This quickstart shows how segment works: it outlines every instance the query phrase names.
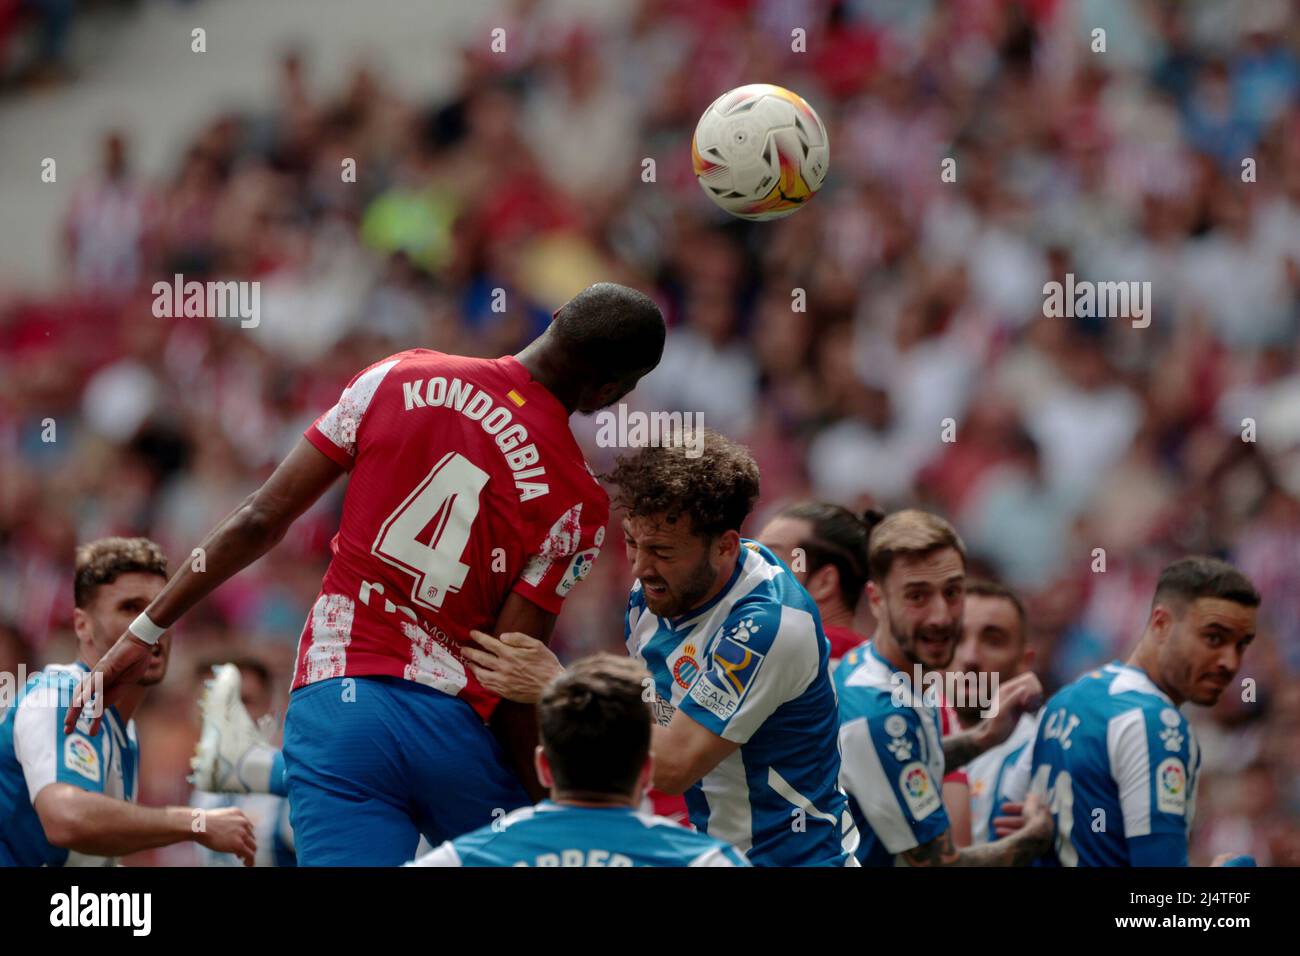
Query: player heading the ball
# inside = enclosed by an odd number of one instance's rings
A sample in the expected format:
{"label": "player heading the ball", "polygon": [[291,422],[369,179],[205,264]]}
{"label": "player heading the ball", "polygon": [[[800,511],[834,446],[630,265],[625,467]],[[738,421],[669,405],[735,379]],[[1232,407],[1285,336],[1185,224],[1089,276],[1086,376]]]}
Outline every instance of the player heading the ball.
{"label": "player heading the ball", "polygon": [[[573,411],[590,413],[622,399],[659,361],[666,335],[662,314],[646,295],[621,285],[600,282],[559,307],[545,332],[516,355],[489,360],[411,348],[360,371],[264,484],[204,539],[205,571],[186,565],[97,665],[109,703],[144,660],[161,633],[204,596],[273,547],[296,519],[346,472],[350,475],[330,564],[300,640],[282,748],[299,865],[398,865],[411,859],[422,834],[434,845],[490,822],[493,809],[527,806],[543,794],[531,768],[537,723],[533,707],[505,704],[466,669],[462,646],[472,631],[524,631],[547,640],[567,594],[589,570],[602,545],[610,504],[567,425]],[[87,680],[79,689],[67,719],[72,723],[94,686]]]}

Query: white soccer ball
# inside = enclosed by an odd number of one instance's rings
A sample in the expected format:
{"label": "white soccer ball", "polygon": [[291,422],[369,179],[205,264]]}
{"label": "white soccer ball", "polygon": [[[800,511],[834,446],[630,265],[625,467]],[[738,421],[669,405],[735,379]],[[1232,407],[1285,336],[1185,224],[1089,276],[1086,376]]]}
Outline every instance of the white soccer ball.
{"label": "white soccer ball", "polygon": [[829,143],[825,127],[812,107],[794,92],[771,84],[752,84],[730,90],[712,103],[698,122],[692,143],[693,168],[702,188],[712,201],[732,215],[754,221],[787,217],[808,202],[825,181],[829,162]]}

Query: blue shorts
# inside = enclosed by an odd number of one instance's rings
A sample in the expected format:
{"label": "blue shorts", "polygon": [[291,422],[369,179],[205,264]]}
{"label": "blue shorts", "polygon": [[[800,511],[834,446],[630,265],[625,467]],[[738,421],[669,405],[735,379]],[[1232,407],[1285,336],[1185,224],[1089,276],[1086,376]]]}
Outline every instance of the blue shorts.
{"label": "blue shorts", "polygon": [[502,747],[475,711],[462,700],[398,677],[330,678],[293,691],[285,719],[284,752],[292,828],[299,866],[396,866],[413,858],[421,834],[433,845],[490,824],[505,813],[532,803],[507,762]]}

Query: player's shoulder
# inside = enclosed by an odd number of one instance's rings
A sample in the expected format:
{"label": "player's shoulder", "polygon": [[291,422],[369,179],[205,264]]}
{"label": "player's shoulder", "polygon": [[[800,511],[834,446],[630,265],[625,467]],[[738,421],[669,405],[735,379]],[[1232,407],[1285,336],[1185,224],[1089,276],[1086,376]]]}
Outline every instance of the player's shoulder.
{"label": "player's shoulder", "polygon": [[1168,697],[1145,672],[1134,666],[1114,662],[1101,670],[1108,679],[1104,700],[1107,711],[1113,715],[1130,712],[1136,710],[1141,712],[1145,721],[1150,725],[1186,727],[1187,719]]}
{"label": "player's shoulder", "polygon": [[879,657],[868,642],[861,645],[843,659],[836,671],[837,687],[843,693],[849,693],[865,701],[869,700],[875,703],[887,702],[890,706],[901,705],[910,707],[910,700],[903,700],[896,691],[906,690],[905,676],[895,677],[894,669]]}
{"label": "player's shoulder", "polygon": [[874,736],[896,737],[911,733],[919,734],[922,728],[920,715],[912,703],[905,684],[893,681],[868,666],[860,665],[856,674],[850,674],[839,690],[839,704],[842,723],[854,720],[864,720]]}
{"label": "player's shoulder", "polygon": [[811,648],[819,648],[821,642],[815,609],[806,593],[768,550],[755,542],[743,542],[742,547],[743,566],[732,588],[732,600],[724,626],[724,633],[730,636],[744,635],[743,639],[769,647],[778,640],[806,644]]}
{"label": "player's shoulder", "polygon": [[632,818],[648,831],[648,835],[670,848],[674,856],[695,865],[710,866],[746,866],[750,865],[743,855],[728,844],[704,833],[688,828],[669,818],[648,813],[636,812]]}
{"label": "player's shoulder", "polygon": [[25,685],[21,690],[21,697],[18,703],[19,708],[27,708],[67,706],[70,702],[73,694],[87,671],[77,665],[55,665],[48,665],[41,670],[29,676]]}
{"label": "player's shoulder", "polygon": [[802,610],[808,610],[815,606],[807,592],[797,581],[789,570],[770,549],[758,542],[748,539],[741,539],[740,558],[742,565],[735,587],[746,592],[746,597]]}
{"label": "player's shoulder", "polygon": [[385,356],[369,363],[355,372],[349,384],[349,389],[355,391],[361,387],[369,386],[376,388],[387,379],[394,370],[405,372],[420,365],[429,356],[435,357],[442,354],[426,349],[408,349]]}
{"label": "player's shoulder", "polygon": [[534,806],[526,806],[504,814],[499,813],[491,822],[476,830],[471,831],[453,839],[449,843],[459,859],[468,864],[477,859],[494,857],[493,844],[501,842],[509,842],[512,833],[517,833],[520,826],[527,830],[529,822],[535,819],[539,808]]}

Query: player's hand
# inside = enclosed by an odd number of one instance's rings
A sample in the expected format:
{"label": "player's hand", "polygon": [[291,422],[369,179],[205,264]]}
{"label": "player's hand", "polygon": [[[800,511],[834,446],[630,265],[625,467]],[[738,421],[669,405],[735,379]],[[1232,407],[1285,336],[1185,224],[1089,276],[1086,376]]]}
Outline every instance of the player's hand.
{"label": "player's hand", "polygon": [[472,673],[486,689],[508,700],[523,703],[536,703],[549,683],[565,671],[558,659],[540,640],[518,632],[506,632],[499,639],[475,629],[469,633],[481,648],[463,647],[463,653],[469,658]]}
{"label": "player's hand", "polygon": [[93,703],[92,712],[94,716],[89,731],[92,736],[97,735],[105,709],[116,703],[148,669],[154,647],[128,632],[123,634],[82,680],[73,696],[65,717],[64,733],[73,733],[82,709]]}
{"label": "player's hand", "polygon": [[1017,802],[1004,802],[1001,807],[1001,815],[992,820],[995,833],[998,838],[1005,837],[1022,829],[1025,825],[1024,804]]}
{"label": "player's hand", "polygon": [[194,834],[195,841],[212,851],[236,855],[248,868],[254,866],[257,847],[253,825],[243,811],[235,808],[204,810],[199,818],[202,822],[202,829]]}
{"label": "player's hand", "polygon": [[1046,804],[1039,795],[1031,793],[1025,800],[1022,806],[1023,825],[1020,831],[1020,839],[1031,841],[1036,847],[1036,856],[1047,852],[1051,845],[1054,834],[1054,823]]}
{"label": "player's hand", "polygon": [[980,723],[987,747],[993,747],[1005,741],[1013,732],[1021,716],[1025,713],[1035,711],[1043,702],[1043,688],[1036,674],[1028,672],[1000,684],[995,714]]}

